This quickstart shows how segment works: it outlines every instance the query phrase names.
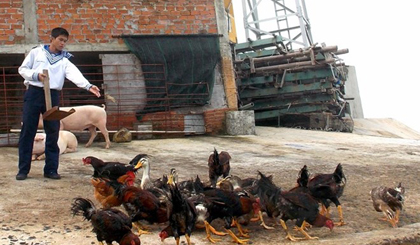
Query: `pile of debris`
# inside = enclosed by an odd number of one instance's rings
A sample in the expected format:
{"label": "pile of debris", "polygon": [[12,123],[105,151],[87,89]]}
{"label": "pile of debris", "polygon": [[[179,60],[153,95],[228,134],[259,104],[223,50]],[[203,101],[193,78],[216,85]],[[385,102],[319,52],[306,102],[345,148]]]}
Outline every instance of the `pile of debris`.
{"label": "pile of debris", "polygon": [[343,61],[337,55],[348,53],[348,49],[338,50],[337,46],[313,45],[305,49],[287,51],[281,47],[282,42],[275,38],[236,44],[234,50],[237,90],[238,88],[240,110],[254,110],[256,125],[272,125],[279,126],[352,132],[353,126],[349,104],[344,97],[348,70]]}

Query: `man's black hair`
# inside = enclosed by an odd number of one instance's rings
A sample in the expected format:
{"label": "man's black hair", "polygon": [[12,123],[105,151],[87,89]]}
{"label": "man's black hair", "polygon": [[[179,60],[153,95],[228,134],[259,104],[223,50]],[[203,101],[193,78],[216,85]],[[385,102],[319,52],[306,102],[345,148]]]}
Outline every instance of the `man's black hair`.
{"label": "man's black hair", "polygon": [[58,36],[63,35],[67,37],[69,37],[69,34],[67,30],[61,27],[57,27],[53,29],[52,28],[51,35],[53,38],[57,38]]}

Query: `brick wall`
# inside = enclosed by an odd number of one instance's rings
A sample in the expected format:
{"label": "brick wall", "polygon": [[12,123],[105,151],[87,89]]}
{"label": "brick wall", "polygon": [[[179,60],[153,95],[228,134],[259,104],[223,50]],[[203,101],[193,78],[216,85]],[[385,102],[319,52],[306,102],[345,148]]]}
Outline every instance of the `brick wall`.
{"label": "brick wall", "polygon": [[15,44],[20,44],[24,43],[25,39],[24,30],[23,11],[23,7],[22,0],[0,0],[0,45]]}
{"label": "brick wall", "polygon": [[168,130],[169,131],[183,131],[184,129],[184,115],[178,113],[174,111],[170,111],[166,112],[162,112],[150,113],[143,116],[139,122],[142,123],[148,122],[152,123],[153,127],[153,130],[162,131]]}
{"label": "brick wall", "polygon": [[221,134],[225,133],[225,128],[226,128],[225,124],[226,112],[230,110],[229,108],[225,108],[221,109],[218,109],[205,111],[204,114],[204,118],[206,130],[206,133],[211,134]]}
{"label": "brick wall", "polygon": [[[131,129],[135,123],[151,123],[153,130],[162,131],[183,131],[185,126],[184,123],[184,114],[178,113],[174,111],[167,112],[162,112],[150,113],[143,116],[140,121],[136,120],[135,113],[119,114],[112,114],[108,113],[107,124],[108,128],[119,129],[122,127],[125,127]],[[204,122],[207,134],[221,134],[225,133],[226,112],[231,110],[227,108],[210,110],[204,112]]]}
{"label": "brick wall", "polygon": [[113,113],[107,112],[107,128],[110,129],[118,130],[124,127],[128,129],[132,129],[135,122],[137,122],[137,119],[134,112],[132,113]]}
{"label": "brick wall", "polygon": [[[169,1],[157,0],[117,0],[64,0],[60,1],[42,0],[36,0],[36,11],[38,31],[38,40],[43,41],[49,40],[50,29],[61,26],[69,30],[71,37],[68,43],[108,43],[117,41],[111,35],[132,34],[180,34],[217,33],[217,24],[215,12],[214,0],[173,0]],[[24,28],[22,0],[0,0],[0,45],[24,43]]]}

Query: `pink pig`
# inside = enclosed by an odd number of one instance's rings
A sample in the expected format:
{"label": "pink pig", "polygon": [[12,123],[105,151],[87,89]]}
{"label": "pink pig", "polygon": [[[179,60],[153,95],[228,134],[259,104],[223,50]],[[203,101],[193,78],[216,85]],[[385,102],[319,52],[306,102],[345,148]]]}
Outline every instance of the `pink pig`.
{"label": "pink pig", "polygon": [[[78,142],[77,139],[74,134],[68,131],[61,130],[59,133],[58,145],[60,150],[60,154],[73,152],[77,151]],[[34,140],[34,144],[32,154],[32,160],[41,160],[45,159],[45,144],[46,134],[44,133],[37,133]]]}
{"label": "pink pig", "polygon": [[[69,116],[66,117],[60,121],[60,130],[81,130],[88,129],[90,133],[90,138],[86,145],[87,148],[92,144],[97,134],[96,129],[97,128],[100,130],[104,137],[106,142],[105,148],[108,149],[110,146],[110,141],[108,131],[106,127],[107,115],[105,110],[105,106],[101,107],[93,105],[82,105],[84,106],[62,107],[58,108],[62,111],[68,111],[73,108],[75,112]],[[42,120],[40,120],[39,127],[42,127]],[[42,119],[42,117],[39,118]]]}

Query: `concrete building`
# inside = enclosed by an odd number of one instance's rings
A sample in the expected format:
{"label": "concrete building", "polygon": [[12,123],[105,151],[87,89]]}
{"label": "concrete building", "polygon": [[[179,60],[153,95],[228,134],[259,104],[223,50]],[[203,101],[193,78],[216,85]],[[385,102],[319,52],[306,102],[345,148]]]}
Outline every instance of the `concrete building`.
{"label": "concrete building", "polygon": [[[80,104],[106,104],[107,108],[109,129],[114,130],[124,127],[136,130],[139,125],[150,125],[153,131],[165,133],[219,133],[225,130],[225,111],[237,111],[237,96],[229,35],[229,10],[221,0],[194,0],[170,1],[152,0],[148,1],[126,0],[115,1],[107,0],[73,0],[57,1],[35,0],[12,0],[0,2],[0,64],[2,79],[0,87],[0,108],[2,119],[0,123],[0,131],[7,131],[12,128],[19,128],[19,116],[24,88],[21,77],[17,74],[17,68],[31,48],[40,44],[48,44],[50,40],[50,30],[58,26],[66,28],[71,34],[66,47],[74,56],[72,60],[92,83],[102,87],[104,97],[97,99],[75,89],[71,82],[66,82],[63,91],[62,106],[72,106]],[[167,45],[161,49],[152,51],[152,55],[148,54],[149,60],[154,56],[171,57],[189,57],[197,55],[199,49],[203,58],[211,47],[199,47],[191,51],[201,40],[209,40],[217,46],[219,56],[210,71],[200,71],[207,74],[206,80],[197,78],[170,80],[171,66],[181,62],[185,62],[185,70],[176,72],[196,75],[195,70],[204,69],[187,61],[180,61],[175,58],[166,62],[153,64],[149,61],[140,60],[138,55],[134,55],[126,40],[131,39],[153,38],[147,45],[152,45],[159,40]],[[163,77],[159,78],[165,85],[164,92],[155,92],[159,89],[150,85],[151,78],[147,77],[151,65],[162,67]],[[188,93],[176,87],[194,87],[198,92]],[[174,37],[181,38],[177,46],[166,41]],[[209,62],[204,57],[200,66],[204,66]],[[148,104],[157,105],[158,109],[152,110]],[[152,70],[155,77],[162,71]],[[176,95],[169,92],[177,91]]]}

